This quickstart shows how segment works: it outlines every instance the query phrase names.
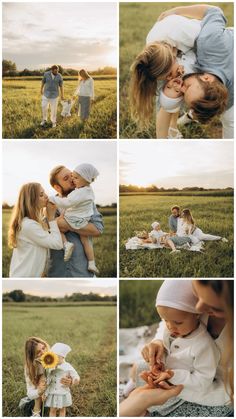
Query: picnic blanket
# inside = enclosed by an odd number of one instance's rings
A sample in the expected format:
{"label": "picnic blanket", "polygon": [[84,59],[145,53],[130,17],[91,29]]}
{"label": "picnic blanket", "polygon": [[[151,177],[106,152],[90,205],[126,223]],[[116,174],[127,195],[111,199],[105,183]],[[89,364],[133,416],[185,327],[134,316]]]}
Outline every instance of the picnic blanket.
{"label": "picnic blanket", "polygon": [[[149,249],[163,249],[165,246],[163,244],[155,243],[142,243],[142,240],[136,236],[133,237],[128,239],[126,243],[125,244],[126,250],[130,250]],[[198,243],[193,245],[189,244],[188,243],[181,246],[176,246],[176,248],[190,251],[201,252],[204,250],[204,242],[200,241]]]}

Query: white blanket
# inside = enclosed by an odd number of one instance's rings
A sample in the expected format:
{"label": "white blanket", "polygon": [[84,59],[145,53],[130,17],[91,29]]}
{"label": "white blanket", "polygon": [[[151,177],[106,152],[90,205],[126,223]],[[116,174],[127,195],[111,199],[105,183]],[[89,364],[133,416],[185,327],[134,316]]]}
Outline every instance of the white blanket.
{"label": "white blanket", "polygon": [[[139,237],[134,236],[134,237],[128,239],[125,245],[127,251],[128,250],[148,249],[161,249],[165,247],[163,244],[147,243],[142,243],[142,239],[137,238]],[[204,242],[200,241],[198,243],[193,245],[185,244],[181,246],[176,246],[177,248],[192,251],[202,252],[204,249]]]}

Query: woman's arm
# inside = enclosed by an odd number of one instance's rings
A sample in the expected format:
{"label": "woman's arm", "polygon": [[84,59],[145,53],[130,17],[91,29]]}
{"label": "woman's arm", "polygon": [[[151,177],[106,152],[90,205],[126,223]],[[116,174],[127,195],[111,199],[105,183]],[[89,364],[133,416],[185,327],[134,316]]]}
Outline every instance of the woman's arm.
{"label": "woman's arm", "polygon": [[25,223],[21,231],[22,239],[28,239],[32,243],[36,244],[41,247],[59,250],[63,248],[63,245],[60,232],[56,221],[49,221],[50,232],[44,230],[40,223],[33,220],[28,220],[27,224]]}
{"label": "woman's arm", "polygon": [[199,5],[183,6],[179,6],[162,13],[157,20],[161,20],[170,15],[174,14],[184,16],[189,18],[193,18],[197,19],[202,20],[207,10],[211,7],[217,7],[206,4],[197,4]]}
{"label": "woman's arm", "polygon": [[159,139],[167,139],[168,137],[168,132],[170,124],[172,114],[167,112],[162,108],[159,108],[161,109],[157,112],[156,119],[156,138]]}

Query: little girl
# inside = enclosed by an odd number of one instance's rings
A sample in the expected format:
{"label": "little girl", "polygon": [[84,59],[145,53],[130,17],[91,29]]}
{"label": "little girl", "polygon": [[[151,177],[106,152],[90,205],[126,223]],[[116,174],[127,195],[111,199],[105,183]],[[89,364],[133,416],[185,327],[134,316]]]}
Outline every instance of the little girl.
{"label": "little girl", "polygon": [[[64,217],[66,224],[66,228],[69,225],[72,230],[78,230],[82,229],[86,233],[86,228],[98,230],[92,223],[89,223],[90,219],[94,212],[93,208],[95,196],[90,184],[95,180],[99,173],[93,165],[89,164],[80,164],[74,169],[72,176],[75,189],[66,197],[53,196],[48,199],[55,204],[60,209],[65,209]],[[80,238],[88,261],[88,270],[95,273],[100,273],[95,264],[93,248],[88,237],[80,234]],[[61,232],[65,251],[64,258],[65,262],[69,260],[72,254],[74,246],[72,243],[68,242],[65,235]]]}
{"label": "little girl", "polygon": [[[220,352],[211,336],[207,331],[205,326],[200,319],[200,314],[196,311],[195,307],[198,300],[193,293],[191,281],[171,280],[166,280],[161,286],[157,295],[156,302],[157,312],[164,321],[164,325],[159,333],[159,336],[154,338],[161,340],[165,350],[163,361],[166,369],[172,370],[174,375],[167,379],[170,384],[183,384],[184,387],[178,399],[180,403],[186,401],[209,406],[217,406],[229,403],[229,397],[221,379],[217,375],[216,371],[220,360]],[[172,404],[176,406],[177,400],[170,399],[164,406],[156,406],[154,409],[158,411],[161,415],[165,416],[164,411],[166,407],[170,408]],[[145,379],[147,375],[143,373],[140,375]]]}
{"label": "little girl", "polygon": [[58,357],[59,361],[55,369],[50,369],[49,384],[45,392],[45,406],[50,408],[49,417],[56,417],[58,411],[60,417],[66,417],[66,407],[72,406],[72,399],[70,389],[66,386],[60,383],[62,378],[71,377],[72,381],[72,385],[79,384],[80,378],[78,374],[71,364],[65,361],[65,357],[71,350],[70,346],[63,343],[56,343],[51,347],[50,351],[54,352]]}
{"label": "little girl", "polygon": [[181,250],[177,250],[174,244],[171,240],[169,240],[170,235],[167,233],[161,230],[161,226],[159,222],[156,221],[152,223],[151,226],[153,229],[149,234],[149,238],[145,239],[142,240],[143,243],[156,243],[163,244],[166,246],[171,248],[172,250],[169,254],[181,252],[179,251]]}

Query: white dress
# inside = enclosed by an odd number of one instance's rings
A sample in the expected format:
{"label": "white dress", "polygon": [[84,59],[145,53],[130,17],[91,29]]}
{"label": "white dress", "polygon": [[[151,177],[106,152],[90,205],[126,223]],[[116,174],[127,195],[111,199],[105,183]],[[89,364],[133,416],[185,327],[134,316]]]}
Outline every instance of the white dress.
{"label": "white dress", "polygon": [[40,277],[43,275],[47,260],[48,250],[51,249],[59,250],[63,248],[63,245],[60,232],[56,221],[49,221],[50,231],[44,230],[41,224],[27,217],[25,217],[22,221],[21,229],[17,237],[17,247],[13,249],[13,252],[10,265],[10,277],[20,278],[25,277]]}
{"label": "white dress", "polygon": [[94,193],[91,186],[86,186],[81,188],[77,188],[74,190],[66,197],[53,196],[49,198],[58,208],[60,210],[66,210],[64,216],[65,219],[70,226],[75,229],[80,229],[85,227],[89,222],[91,217],[94,213],[94,202],[95,198]]}
{"label": "white dress", "polygon": [[48,387],[47,388],[45,394],[47,397],[45,403],[45,407],[53,407],[58,409],[72,405],[72,399],[71,395],[70,388],[60,383],[61,379],[69,375],[72,379],[72,385],[75,380],[79,380],[80,378],[78,374],[71,364],[67,362],[63,362],[62,364],[57,366],[55,369],[49,370],[49,374],[47,378]]}

